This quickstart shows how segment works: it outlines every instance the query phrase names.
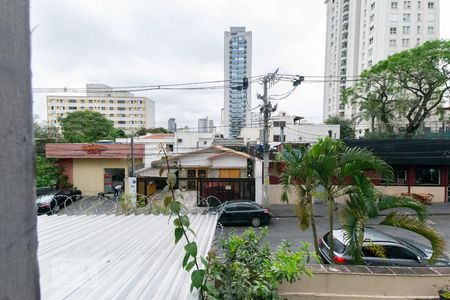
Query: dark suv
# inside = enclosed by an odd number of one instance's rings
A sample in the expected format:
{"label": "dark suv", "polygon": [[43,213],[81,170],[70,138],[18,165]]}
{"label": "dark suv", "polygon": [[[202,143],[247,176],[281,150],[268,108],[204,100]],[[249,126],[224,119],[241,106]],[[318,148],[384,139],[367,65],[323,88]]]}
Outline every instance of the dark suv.
{"label": "dark suv", "polygon": [[[418,266],[428,266],[432,252],[431,248],[420,243],[404,238],[395,237],[372,228],[366,227],[364,233],[364,241],[362,249],[363,254],[363,258],[365,265],[382,266],[407,266],[411,267]],[[334,243],[334,262],[338,264],[353,264],[352,257],[348,255],[346,251],[347,247],[344,237],[344,232],[341,228],[333,231]],[[330,263],[329,248],[328,244],[329,232],[319,240],[319,249],[322,260],[326,263]],[[433,263],[434,266],[450,266],[450,261],[448,257],[443,256]]]}

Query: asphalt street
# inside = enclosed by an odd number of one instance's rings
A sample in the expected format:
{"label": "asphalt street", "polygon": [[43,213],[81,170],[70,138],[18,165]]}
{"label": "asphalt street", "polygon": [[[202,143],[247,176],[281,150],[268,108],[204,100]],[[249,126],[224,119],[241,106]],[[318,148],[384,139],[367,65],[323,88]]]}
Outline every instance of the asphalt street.
{"label": "asphalt street", "polygon": [[[265,240],[269,242],[270,246],[274,249],[280,244],[282,240],[288,240],[295,246],[299,245],[303,242],[307,242],[311,244],[311,250],[313,245],[312,233],[310,229],[303,231],[299,228],[298,221],[296,218],[290,217],[286,217],[282,218],[273,218],[271,222],[268,226],[268,234]],[[449,245],[450,241],[450,216],[446,215],[434,215],[430,217],[430,225],[437,229],[447,242]],[[371,226],[395,236],[402,236],[429,245],[428,241],[418,235],[405,230],[384,226],[380,226],[373,222]],[[316,225],[319,236],[323,236],[328,230],[328,217],[316,217]],[[224,227],[222,236],[233,231],[240,233],[249,227],[245,226],[233,227]],[[338,228],[340,225],[338,221],[335,222],[335,228]]]}

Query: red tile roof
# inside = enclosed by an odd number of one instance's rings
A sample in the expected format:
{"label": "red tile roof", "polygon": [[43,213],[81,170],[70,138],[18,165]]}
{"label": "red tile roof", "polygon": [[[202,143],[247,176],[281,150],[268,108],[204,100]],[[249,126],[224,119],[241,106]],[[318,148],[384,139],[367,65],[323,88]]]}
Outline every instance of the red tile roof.
{"label": "red tile roof", "polygon": [[174,138],[174,134],[151,134],[153,135],[149,135],[141,137],[139,138],[146,139],[163,139]]}
{"label": "red tile roof", "polygon": [[[46,157],[49,158],[115,158],[122,159],[131,158],[131,144],[77,144],[61,143],[59,144],[46,144],[45,149]],[[134,144],[134,156],[138,159],[144,158],[145,149],[145,145],[141,144]]]}

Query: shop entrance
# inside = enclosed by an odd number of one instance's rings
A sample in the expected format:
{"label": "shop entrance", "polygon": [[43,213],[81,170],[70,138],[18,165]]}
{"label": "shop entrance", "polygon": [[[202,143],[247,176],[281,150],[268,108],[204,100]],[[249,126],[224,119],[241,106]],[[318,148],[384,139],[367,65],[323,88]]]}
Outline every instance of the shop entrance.
{"label": "shop entrance", "polygon": [[104,169],[104,192],[107,193],[113,193],[114,191],[114,187],[117,185],[121,185],[123,189],[124,187],[125,169],[123,168],[108,168]]}

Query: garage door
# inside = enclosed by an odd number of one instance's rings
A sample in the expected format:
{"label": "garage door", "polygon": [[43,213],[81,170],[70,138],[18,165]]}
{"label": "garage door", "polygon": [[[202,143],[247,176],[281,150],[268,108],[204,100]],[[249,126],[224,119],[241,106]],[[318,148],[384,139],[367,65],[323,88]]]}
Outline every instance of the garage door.
{"label": "garage door", "polygon": [[220,172],[220,178],[240,178],[240,170],[238,169],[221,169]]}

